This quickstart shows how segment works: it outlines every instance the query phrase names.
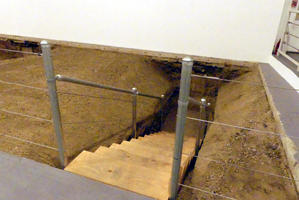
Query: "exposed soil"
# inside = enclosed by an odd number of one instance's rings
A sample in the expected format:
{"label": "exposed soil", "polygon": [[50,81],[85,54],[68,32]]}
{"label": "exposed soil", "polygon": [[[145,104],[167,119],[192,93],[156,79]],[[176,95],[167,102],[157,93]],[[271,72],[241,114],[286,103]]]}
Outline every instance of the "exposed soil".
{"label": "exposed soil", "polygon": [[[274,136],[272,137],[262,134],[238,129],[216,125],[210,125],[208,129],[204,143],[199,153],[199,157],[196,162],[195,167],[188,175],[184,184],[237,199],[265,199],[294,200],[298,199],[294,183],[290,180],[279,177],[271,176],[261,173],[252,171],[234,166],[235,165],[287,177],[291,177],[283,147],[279,138]],[[276,132],[275,122],[267,100],[265,92],[263,87],[244,84],[232,83],[226,83],[221,85],[218,92],[215,110],[214,121]],[[182,187],[178,199],[190,200],[193,199],[224,199],[221,197],[209,194],[199,191]],[[237,80],[255,82],[262,84],[257,69],[242,75]],[[196,122],[187,120],[187,134],[192,135],[196,129]],[[190,109],[191,114],[195,112]]]}
{"label": "exposed soil", "polygon": [[[97,98],[59,93],[59,97],[67,154],[70,159],[85,149],[91,149],[99,145],[108,145],[126,139],[131,132],[132,100],[130,95],[66,83],[58,82],[57,87],[59,91],[93,96]],[[86,49],[61,47],[54,47],[52,54],[56,73],[63,75],[128,89],[136,87],[142,92],[159,96],[166,93],[173,88],[171,82],[158,66],[147,59],[140,56]],[[0,83],[1,99],[1,109],[12,111],[47,119],[51,119],[51,114],[47,92]],[[21,83],[32,86],[46,88],[42,58],[37,56],[28,56],[11,59],[11,54],[3,54],[0,64],[0,80]],[[51,123],[0,112],[0,119],[1,133],[55,147],[56,143],[54,131]],[[0,136],[0,150],[48,164],[54,166],[58,166],[58,153],[52,150],[18,141],[14,139]],[[158,110],[160,104],[159,100],[138,97],[137,112],[138,121],[143,120]]]}

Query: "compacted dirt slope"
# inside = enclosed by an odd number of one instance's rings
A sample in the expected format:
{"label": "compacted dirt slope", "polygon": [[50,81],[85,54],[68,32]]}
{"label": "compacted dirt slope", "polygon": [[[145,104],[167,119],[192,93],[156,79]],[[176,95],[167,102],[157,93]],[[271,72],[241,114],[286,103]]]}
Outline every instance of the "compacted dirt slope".
{"label": "compacted dirt slope", "polygon": [[[109,145],[114,142],[119,142],[126,138],[130,132],[132,109],[132,96],[109,91],[59,82],[57,86],[58,90],[65,93],[59,93],[59,97],[67,154],[71,159],[84,149],[90,149],[99,145]],[[52,55],[56,72],[68,76],[88,80],[126,89],[137,87],[140,92],[156,95],[164,94],[171,89],[172,85],[165,74],[159,68],[144,57],[139,56],[87,49],[59,47],[53,49]],[[47,92],[40,90],[34,90],[13,85],[0,83],[0,109],[21,113],[51,120],[51,112]],[[6,55],[1,52],[0,69],[0,80],[15,82],[37,87],[46,88],[42,57],[34,56],[28,56],[11,59],[18,56]],[[0,111],[0,134],[5,134],[43,144],[56,147],[55,135],[51,123],[6,113]],[[54,166],[58,165],[58,152],[22,142],[0,135],[0,150],[35,160]],[[138,121],[146,118],[154,113],[159,108],[159,100],[138,97]],[[71,95],[66,93],[75,93],[79,95]],[[81,95],[88,95],[91,97],[85,97]]]}
{"label": "compacted dirt slope", "polygon": [[[234,166],[235,165],[287,177],[291,177],[282,145],[279,138],[274,136],[272,137],[262,134],[233,128],[216,125],[211,125],[208,130],[203,146],[199,153],[199,157],[195,165],[195,169],[191,171],[185,181],[185,184],[206,190],[207,191],[225,195],[232,198],[246,200],[244,199],[294,200],[298,199],[293,181],[279,177],[271,176],[261,173],[252,171]],[[268,103],[265,92],[263,87],[244,84],[232,83],[225,83],[220,87],[216,103],[214,120],[220,122],[275,132],[276,130],[274,119]],[[189,200],[192,199],[224,199],[219,197],[183,187],[179,194],[179,199]],[[237,80],[255,82],[261,83],[260,77],[257,70],[240,76]],[[217,162],[211,160],[216,160]]]}

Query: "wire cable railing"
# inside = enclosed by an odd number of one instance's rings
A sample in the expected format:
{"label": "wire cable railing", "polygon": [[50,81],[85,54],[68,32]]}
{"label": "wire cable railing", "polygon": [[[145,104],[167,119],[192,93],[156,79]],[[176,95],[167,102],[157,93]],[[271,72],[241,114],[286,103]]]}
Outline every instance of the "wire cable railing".
{"label": "wire cable railing", "polygon": [[199,78],[203,78],[206,79],[222,81],[227,82],[232,82],[241,84],[245,84],[255,86],[265,87],[270,88],[286,90],[292,90],[299,91],[299,89],[286,88],[282,87],[267,85],[266,87],[265,85],[254,82],[245,81],[241,81],[228,79],[218,78],[220,77],[205,76],[193,74],[192,73],[191,77]]}
{"label": "wire cable railing", "polygon": [[291,33],[286,33],[289,35],[295,38],[299,39],[299,36],[296,35]]}
{"label": "wire cable railing", "polygon": [[25,139],[24,139],[17,137],[2,133],[0,133],[0,137],[1,136],[13,139],[19,141],[30,144],[44,148],[50,149],[51,150],[58,151],[58,149],[50,146],[38,143]]}
{"label": "wire cable railing", "polygon": [[290,47],[296,50],[297,51],[299,51],[299,49],[296,47],[290,44],[290,43],[285,42],[283,43]]}
{"label": "wire cable railing", "polygon": [[[246,130],[263,134],[282,137],[287,137],[295,139],[299,139],[299,137],[293,136],[287,136],[283,134],[276,133],[271,131],[267,131],[261,130],[250,128],[228,124],[220,122],[216,122],[202,119],[189,117],[186,117],[186,119],[202,122],[204,122],[217,125],[224,126],[228,127],[241,129]],[[250,134],[252,133],[247,133]]]}
{"label": "wire cable railing", "polygon": [[12,85],[14,85],[25,88],[33,89],[47,92],[48,90],[47,88],[43,88],[32,86],[27,85],[25,84],[13,82],[8,81],[0,80],[0,83]]}
{"label": "wire cable railing", "polygon": [[224,195],[213,192],[208,191],[197,187],[187,185],[179,183],[178,185],[182,186],[183,187],[195,190],[208,194],[219,197],[226,199],[234,200],[238,200],[237,199]]}
{"label": "wire cable railing", "polygon": [[[214,124],[216,125],[245,130],[247,130],[246,134],[250,134],[259,133],[258,135],[264,134],[265,136],[270,137],[274,136],[285,137],[296,139],[299,139],[299,137],[293,136],[288,136],[284,134],[266,130],[262,130],[220,122],[207,120],[206,107],[205,98],[200,105],[200,113],[201,113],[199,118],[189,117],[187,115],[188,110],[187,107],[190,100],[190,93],[191,79],[192,77],[199,78],[204,78],[214,80],[238,83],[239,84],[246,84],[250,85],[257,86],[286,90],[299,91],[299,89],[293,89],[276,86],[269,85],[269,86],[254,82],[234,80],[216,77],[208,76],[203,76],[195,74],[192,74],[193,60],[190,58],[184,58],[182,65],[180,85],[180,90],[178,104],[178,109],[176,119],[176,135],[172,166],[171,187],[171,193],[170,199],[175,199],[177,195],[178,186],[186,187],[195,190],[206,192],[201,190],[201,189],[193,186],[189,186],[181,183],[180,184],[178,176],[180,168],[181,158],[183,155],[196,158],[202,158],[202,160],[208,160],[214,162],[218,164],[225,164],[242,169],[261,174],[282,179],[283,180],[288,180],[293,182],[297,182],[299,181],[291,176],[286,176],[257,169],[250,167],[245,167],[238,165],[240,164],[229,163],[202,156],[198,156],[197,149],[199,145],[199,151],[206,135],[205,131],[207,130],[207,124]],[[186,121],[185,119],[196,121],[200,122],[200,134],[204,135],[200,138],[199,133],[196,139],[195,152],[193,155],[183,153],[184,133],[184,128]],[[234,198],[223,195],[222,196],[217,195],[223,198],[234,199]],[[214,195],[211,191],[209,194]],[[201,133],[202,129],[204,133]]]}
{"label": "wire cable railing", "polygon": [[[214,162],[218,164],[225,164],[242,169],[257,173],[263,174],[268,176],[272,176],[280,178],[289,180],[298,182],[299,180],[295,179],[291,177],[280,175],[272,173],[271,173],[264,171],[251,168],[247,167],[244,167],[236,164],[228,163],[225,162],[220,160],[216,160],[211,158],[202,156],[194,155],[193,157]],[[184,153],[183,154],[183,155],[190,156],[192,155]]]}
{"label": "wire cable railing", "polygon": [[35,120],[48,122],[52,123],[53,121],[51,120],[39,117],[38,117],[31,115],[21,113],[7,110],[3,109],[0,109],[0,111],[6,113],[14,115],[16,115],[29,118],[31,119],[35,119]]}

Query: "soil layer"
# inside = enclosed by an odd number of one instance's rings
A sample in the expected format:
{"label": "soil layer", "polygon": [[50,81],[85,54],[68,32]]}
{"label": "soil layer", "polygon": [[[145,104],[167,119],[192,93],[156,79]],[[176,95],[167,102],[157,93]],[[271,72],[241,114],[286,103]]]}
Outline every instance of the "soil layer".
{"label": "soil layer", "polygon": [[[132,116],[132,99],[131,95],[67,83],[57,82],[63,126],[63,131],[66,145],[67,157],[72,158],[85,149],[91,149],[99,145],[107,145],[124,140],[131,134]],[[123,54],[97,50],[63,47],[57,46],[52,49],[52,55],[56,74],[61,74],[67,76],[91,81],[126,89],[137,87],[140,92],[159,96],[171,90],[172,85],[166,74],[160,68],[145,57],[127,54]],[[47,119],[51,119],[51,113],[48,94],[44,91],[21,87],[16,85],[6,84],[2,82],[0,86],[1,102],[0,100],[1,109]],[[11,54],[2,54],[0,62],[0,80],[14,82],[42,88],[47,88],[44,72],[42,57],[32,56],[19,57]],[[12,114],[0,112],[0,119],[1,133],[56,148],[55,134],[51,123]],[[32,144],[25,143],[5,136],[0,136],[0,150],[48,164],[54,166],[58,166],[58,152]],[[160,104],[159,100],[142,97],[138,97],[137,110],[138,121],[142,120],[156,112]]]}
{"label": "soil layer", "polygon": [[[288,165],[282,144],[279,137],[260,133],[212,124],[209,127],[205,139],[194,168],[187,177],[184,184],[205,190],[216,194],[220,194],[237,199],[297,200],[298,198],[293,181],[282,177],[288,177],[292,178]],[[276,132],[276,125],[263,87],[245,84],[233,83],[225,83],[219,88],[215,110],[214,121],[226,123],[240,126]],[[178,199],[190,200],[201,199],[224,199],[218,196],[209,194],[199,191],[182,187]],[[242,75],[235,80],[262,83],[257,70]],[[196,129],[188,124],[195,122],[187,120],[187,134]],[[278,175],[279,176],[271,176],[262,172]]]}

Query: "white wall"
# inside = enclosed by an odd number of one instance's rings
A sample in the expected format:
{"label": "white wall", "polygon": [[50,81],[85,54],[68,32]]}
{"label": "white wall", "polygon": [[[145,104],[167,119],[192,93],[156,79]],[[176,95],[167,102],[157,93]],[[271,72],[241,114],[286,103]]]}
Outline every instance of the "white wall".
{"label": "white wall", "polygon": [[284,0],[198,0],[70,0],[2,0],[1,4],[0,21],[0,33],[6,34],[53,39],[131,48],[178,53],[211,57],[253,61],[267,61],[271,53],[276,35],[283,6]]}

